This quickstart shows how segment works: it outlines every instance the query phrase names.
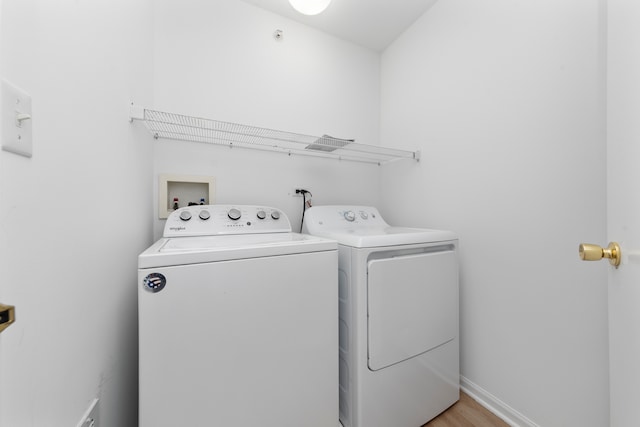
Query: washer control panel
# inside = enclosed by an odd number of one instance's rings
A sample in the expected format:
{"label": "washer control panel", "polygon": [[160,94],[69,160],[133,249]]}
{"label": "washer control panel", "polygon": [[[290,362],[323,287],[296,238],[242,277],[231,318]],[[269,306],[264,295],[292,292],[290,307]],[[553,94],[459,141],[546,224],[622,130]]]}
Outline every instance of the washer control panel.
{"label": "washer control panel", "polygon": [[291,232],[291,225],[286,215],[276,208],[250,205],[195,205],[177,209],[169,215],[166,222],[163,237],[191,236],[267,233]]}
{"label": "washer control panel", "polygon": [[363,206],[350,206],[315,206],[307,210],[305,214],[303,232],[312,233],[321,230],[351,230],[363,228],[389,227],[375,207]]}

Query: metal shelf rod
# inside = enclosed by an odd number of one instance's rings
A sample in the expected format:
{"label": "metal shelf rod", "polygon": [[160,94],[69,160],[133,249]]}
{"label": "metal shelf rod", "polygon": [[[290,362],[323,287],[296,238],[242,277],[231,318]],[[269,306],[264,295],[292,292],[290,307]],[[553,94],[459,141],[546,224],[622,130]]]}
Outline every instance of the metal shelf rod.
{"label": "metal shelf rod", "polygon": [[325,136],[321,137],[239,124],[146,109],[132,104],[130,116],[130,121],[143,121],[150,132],[156,138],[195,142],[276,152],[299,155],[377,164],[381,164],[400,159],[420,160],[420,151],[410,151],[356,143],[352,141]]}

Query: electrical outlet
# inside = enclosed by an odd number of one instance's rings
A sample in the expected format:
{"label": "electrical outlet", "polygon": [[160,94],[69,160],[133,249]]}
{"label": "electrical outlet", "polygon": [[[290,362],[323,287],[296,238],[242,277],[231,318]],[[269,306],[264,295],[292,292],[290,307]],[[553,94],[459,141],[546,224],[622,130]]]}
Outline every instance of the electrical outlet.
{"label": "electrical outlet", "polygon": [[83,416],[77,425],[77,427],[100,427],[99,418],[99,399],[95,398],[91,403]]}
{"label": "electrical outlet", "polygon": [[302,197],[303,194],[301,193],[297,193],[296,190],[302,189],[306,189],[308,192],[308,187],[302,186],[298,186],[291,188],[289,191],[289,195],[293,197]]}

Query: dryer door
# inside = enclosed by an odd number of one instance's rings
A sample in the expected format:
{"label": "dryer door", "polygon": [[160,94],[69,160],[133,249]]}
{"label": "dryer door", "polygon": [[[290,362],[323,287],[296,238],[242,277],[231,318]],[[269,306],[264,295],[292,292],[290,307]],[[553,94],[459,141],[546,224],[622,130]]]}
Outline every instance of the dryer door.
{"label": "dryer door", "polygon": [[368,340],[369,368],[375,371],[418,355],[454,339],[458,333],[458,273],[456,252],[451,249],[442,251],[372,260],[368,261]]}

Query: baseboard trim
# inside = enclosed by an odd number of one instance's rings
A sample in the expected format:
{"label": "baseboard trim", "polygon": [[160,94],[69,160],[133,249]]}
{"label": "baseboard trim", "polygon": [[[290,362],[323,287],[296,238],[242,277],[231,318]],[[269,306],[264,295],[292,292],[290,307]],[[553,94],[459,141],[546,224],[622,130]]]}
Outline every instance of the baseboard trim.
{"label": "baseboard trim", "polygon": [[462,376],[460,378],[460,386],[463,391],[491,412],[513,427],[540,427],[525,416],[485,390],[481,387]]}

